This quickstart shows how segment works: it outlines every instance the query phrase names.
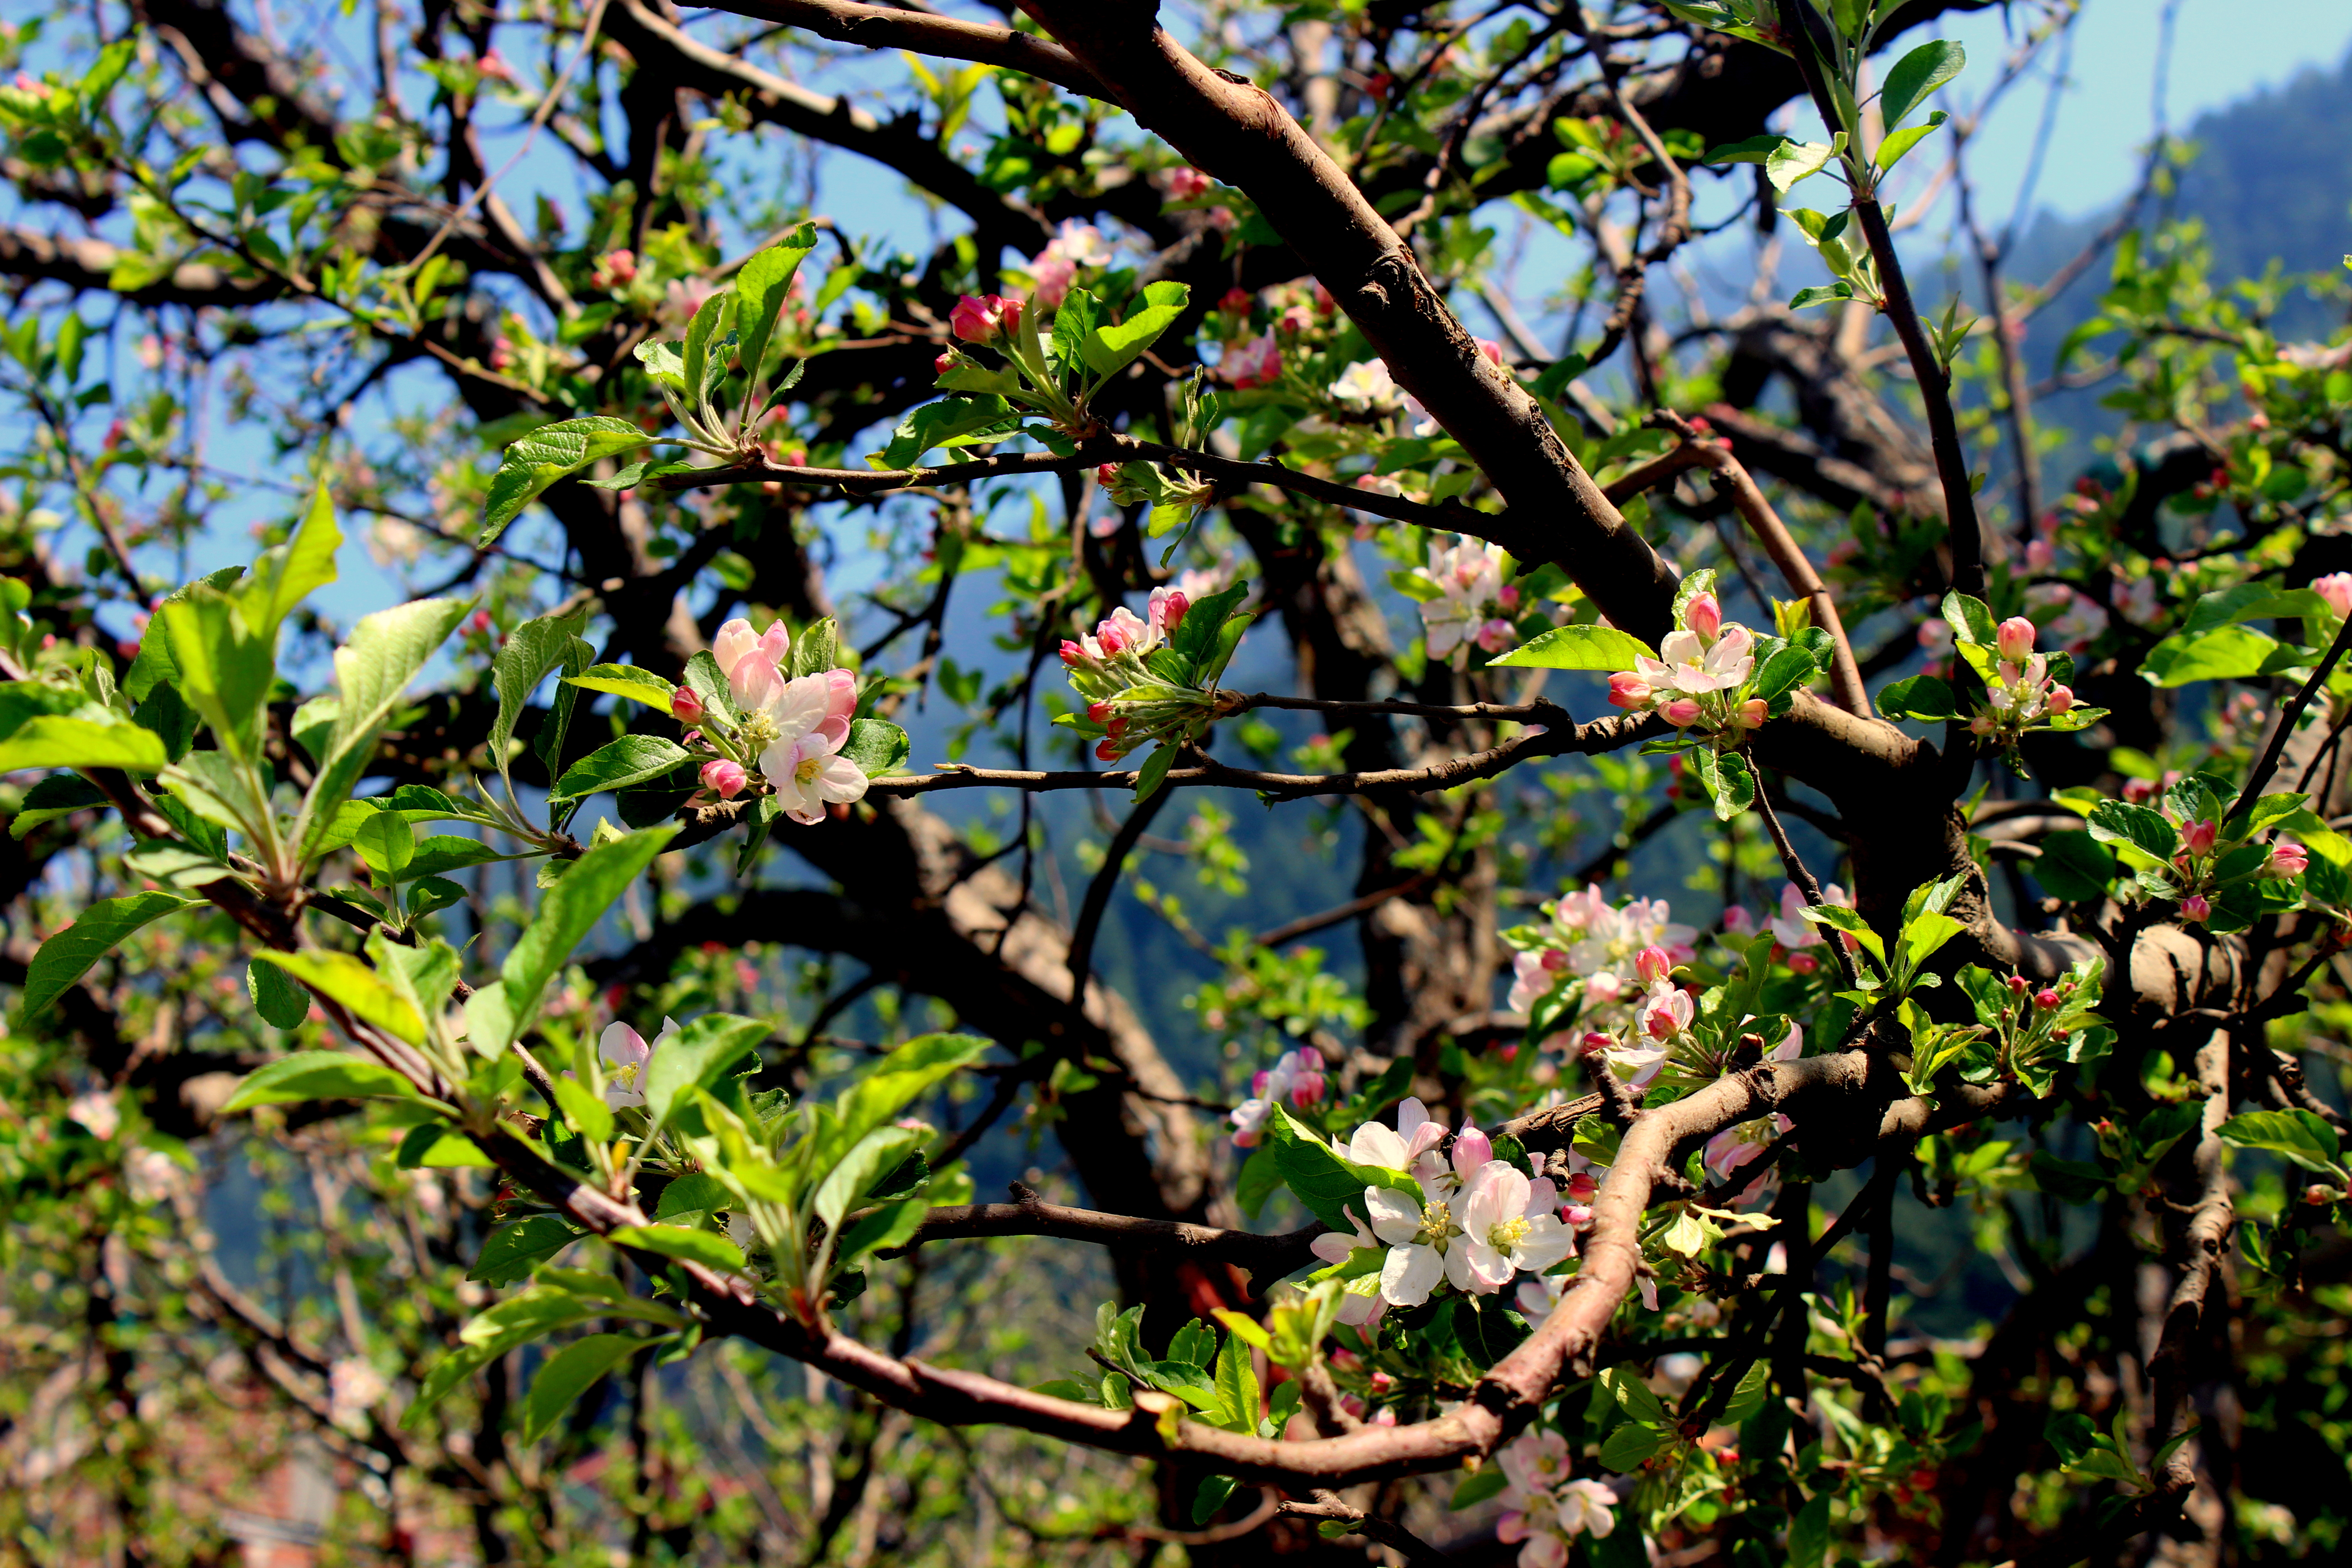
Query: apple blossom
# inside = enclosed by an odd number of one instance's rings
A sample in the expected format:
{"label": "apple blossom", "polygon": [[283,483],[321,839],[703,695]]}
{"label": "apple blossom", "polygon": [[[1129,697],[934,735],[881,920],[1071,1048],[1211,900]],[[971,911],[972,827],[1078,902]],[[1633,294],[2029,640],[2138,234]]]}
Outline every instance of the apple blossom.
{"label": "apple blossom", "polygon": [[617,1020],[607,1026],[599,1037],[599,1054],[608,1071],[604,1094],[605,1104],[614,1109],[644,1105],[644,1072],[653,1053],[679,1032],[679,1025],[665,1016],[663,1029],[650,1044],[630,1026]]}

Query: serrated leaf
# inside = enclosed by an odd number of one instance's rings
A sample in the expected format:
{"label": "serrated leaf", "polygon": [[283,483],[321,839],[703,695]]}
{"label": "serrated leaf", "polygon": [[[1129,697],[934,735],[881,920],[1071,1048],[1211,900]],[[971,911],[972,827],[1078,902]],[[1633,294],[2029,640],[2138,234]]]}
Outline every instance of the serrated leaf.
{"label": "serrated leaf", "polygon": [[1657,658],[1655,651],[1631,635],[1616,628],[1579,624],[1556,628],[1491,661],[1496,666],[1612,671],[1633,670],[1636,657]]}
{"label": "serrated leaf", "polygon": [[381,1097],[415,1099],[418,1094],[407,1079],[389,1067],[370,1058],[335,1051],[306,1051],[283,1058],[247,1075],[222,1108],[222,1114],[229,1114],[258,1105],[298,1102],[315,1100]]}
{"label": "serrated leaf", "polygon": [[577,800],[594,794],[617,790],[667,776],[681,764],[691,761],[691,754],[675,742],[657,736],[625,735],[590,753],[565,770],[548,793],[551,802]]}
{"label": "serrated leaf", "polygon": [[2335,1174],[2341,1149],[2338,1134],[2326,1120],[2310,1111],[2299,1109],[2245,1112],[2224,1122],[2216,1130],[2221,1138],[2238,1147],[2258,1149],[2279,1154],[2298,1165],[2323,1173]]}
{"label": "serrated leaf", "polygon": [[549,1357],[533,1380],[526,1408],[523,1436],[528,1442],[542,1437],[588,1390],[651,1341],[616,1333],[592,1334],[573,1342]]}
{"label": "serrated leaf", "polygon": [[1884,124],[1891,130],[1898,125],[1933,92],[1959,74],[1966,65],[1966,51],[1958,41],[1937,38],[1908,51],[1886,74],[1880,105]]}
{"label": "serrated leaf", "polygon": [[483,524],[476,542],[478,549],[491,544],[521,510],[554,482],[600,458],[649,445],[656,439],[630,420],[597,415],[542,426],[508,447],[487,493]]}
{"label": "serrated leaf", "polygon": [[495,1287],[502,1287],[526,1277],[531,1269],[584,1235],[556,1215],[532,1215],[491,1234],[467,1279]]}
{"label": "serrated leaf", "polygon": [[1122,323],[1095,328],[1086,338],[1082,352],[1087,363],[1103,380],[1134,361],[1180,317],[1189,300],[1190,289],[1184,283],[1162,280],[1147,284],[1142,292],[1142,308],[1132,310]]}
{"label": "serrated leaf", "polygon": [[103,956],[131,933],[156,920],[192,906],[196,900],[161,891],[151,891],[97,902],[82,911],[74,923],[54,933],[42,943],[26,972],[18,1018],[27,1021],[47,1010]]}
{"label": "serrated leaf", "polygon": [[677,686],[656,673],[633,665],[600,664],[591,667],[576,676],[565,677],[565,684],[593,691],[618,695],[667,713]]}
{"label": "serrated leaf", "polygon": [[854,720],[840,752],[870,778],[899,773],[911,748],[906,731],[889,721],[867,718]]}
{"label": "serrated leaf", "polygon": [[620,1226],[608,1233],[607,1239],[617,1246],[630,1247],[730,1272],[743,1268],[745,1258],[732,1241],[714,1232],[672,1226],[656,1225],[646,1226]]}

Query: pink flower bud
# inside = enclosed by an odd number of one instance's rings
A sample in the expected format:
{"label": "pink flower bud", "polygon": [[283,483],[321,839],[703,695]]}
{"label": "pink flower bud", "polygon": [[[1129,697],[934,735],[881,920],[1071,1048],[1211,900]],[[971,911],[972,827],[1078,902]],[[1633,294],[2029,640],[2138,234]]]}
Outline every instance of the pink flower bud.
{"label": "pink flower bud", "polygon": [[2151,799],[2156,792],[2156,786],[2152,782],[2142,779],[2129,779],[2123,784],[2121,795],[2124,801],[2130,804],[2143,804]]}
{"label": "pink flower bud", "polygon": [[1098,744],[1095,753],[1098,760],[1108,762],[1119,760],[1120,752],[1118,740],[1115,737],[1106,739]]}
{"label": "pink flower bud", "polygon": [[2007,978],[2007,984],[2012,994],[2021,996],[2026,994],[2030,988],[2030,983],[2021,974],[2013,973]]}
{"label": "pink flower bud", "polygon": [[956,363],[957,356],[951,350],[940,353],[934,360],[935,374],[943,375]]}
{"label": "pink flower bud", "polygon": [[2182,901],[2181,911],[2187,921],[2200,923],[2205,921],[2210,917],[2211,908],[2209,899],[2200,894],[2191,894]]}
{"label": "pink flower bud", "polygon": [[1541,969],[1555,973],[1562,971],[1569,967],[1570,956],[1562,949],[1543,949],[1538,959]]}
{"label": "pink flower bud", "polygon": [[2309,584],[2328,605],[2337,616],[2352,616],[2352,573],[2340,572],[2322,576]]}
{"label": "pink flower bud", "polygon": [[963,295],[950,313],[950,329],[960,340],[979,344],[992,343],[1009,332],[1017,318],[1017,307],[1008,311],[1008,301],[993,294],[982,296]]}
{"label": "pink flower bud", "polygon": [[2218,826],[2211,819],[2189,822],[2182,830],[2182,843],[2187,852],[2192,855],[2201,855],[2210,852],[2217,839]]}
{"label": "pink flower bud", "polygon": [[691,689],[682,687],[674,692],[670,703],[670,710],[674,718],[686,724],[696,724],[700,722],[705,713],[704,704]]}
{"label": "pink flower bud", "polygon": [[1066,639],[1060,644],[1059,656],[1066,666],[1076,667],[1085,662],[1087,657],[1082,647],[1075,641]]}
{"label": "pink flower bud", "polygon": [[1116,482],[1119,466],[1113,463],[1105,463],[1098,466],[1096,471],[1097,482],[1108,489]]}
{"label": "pink flower bud", "polygon": [[1588,1032],[1582,1037],[1580,1043],[1580,1053],[1588,1057],[1597,1055],[1608,1049],[1615,1043],[1610,1035],[1597,1032]]}
{"label": "pink flower bud", "polygon": [[1123,650],[1126,645],[1125,637],[1115,622],[1107,619],[1097,628],[1096,640],[1105,655],[1114,657]]}
{"label": "pink flower bud", "polygon": [[722,799],[731,799],[744,788],[747,781],[746,772],[740,764],[728,759],[717,759],[704,764],[698,773],[702,784]]}
{"label": "pink flower bud", "polygon": [[1801,975],[1811,975],[1820,969],[1820,959],[1811,952],[1801,950],[1788,954],[1788,964],[1792,972]]}
{"label": "pink flower bud", "polygon": [[1712,593],[1701,593],[1691,599],[1685,608],[1685,623],[1688,628],[1698,633],[1703,639],[1712,642],[1719,634],[1723,619],[1719,602]]}
{"label": "pink flower bud", "polygon": [[1473,1125],[1465,1125],[1455,1137],[1452,1152],[1452,1163],[1456,1173],[1466,1179],[1494,1158],[1491,1138]]}
{"label": "pink flower bud", "polygon": [[2269,866],[2272,875],[2289,879],[2302,876],[2307,868],[2309,856],[2305,847],[2292,840],[2280,839],[2273,844]]}
{"label": "pink flower bud", "polygon": [[2053,685],[2044,700],[2047,711],[2053,715],[2063,714],[2072,710],[2075,704],[2075,694],[2066,685]]}
{"label": "pink flower bud", "polygon": [[2054,1010],[2060,1005],[2062,998],[2056,990],[2045,987],[2034,994],[2034,1001],[2036,1005],[2045,1010]]}
{"label": "pink flower bud", "polygon": [[1195,168],[1186,166],[1172,171],[1168,177],[1168,193],[1171,199],[1179,201],[1195,199],[1209,194],[1213,183],[1209,175]]}
{"label": "pink flower bud", "polygon": [[1670,724],[1677,728],[1686,728],[1697,723],[1703,715],[1701,705],[1694,699],[1687,697],[1678,697],[1662,705],[1657,710]]}
{"label": "pink flower bud", "polygon": [[1169,589],[1162,602],[1164,608],[1160,618],[1163,631],[1173,633],[1190,608],[1190,597],[1180,589]]}
{"label": "pink flower bud", "polygon": [[1608,700],[1611,704],[1627,710],[1648,708],[1652,699],[1651,687],[1640,675],[1629,671],[1610,675]]}
{"label": "pink flower bud", "polygon": [[1768,704],[1761,698],[1750,698],[1741,703],[1738,715],[1738,721],[1742,728],[1752,729],[1759,728],[1767,721],[1769,712]]}
{"label": "pink flower bud", "polygon": [[2038,630],[2032,621],[2022,616],[2013,616],[2001,622],[1997,630],[1996,646],[2001,659],[2021,664],[2032,657]]}
{"label": "pink flower bud", "polygon": [[1318,1103],[1324,1099],[1327,1089],[1326,1079],[1322,1073],[1307,1073],[1295,1080],[1290,1098],[1294,1107],[1305,1109]]}
{"label": "pink flower bud", "polygon": [[1597,1194],[1599,1183],[1589,1172],[1576,1172],[1569,1176],[1566,1187],[1567,1195],[1572,1200],[1580,1203],[1588,1202]]}
{"label": "pink flower bud", "polygon": [[1635,958],[1635,973],[1643,984],[1650,984],[1664,978],[1672,972],[1673,962],[1669,954],[1661,946],[1652,945],[1643,949]]}

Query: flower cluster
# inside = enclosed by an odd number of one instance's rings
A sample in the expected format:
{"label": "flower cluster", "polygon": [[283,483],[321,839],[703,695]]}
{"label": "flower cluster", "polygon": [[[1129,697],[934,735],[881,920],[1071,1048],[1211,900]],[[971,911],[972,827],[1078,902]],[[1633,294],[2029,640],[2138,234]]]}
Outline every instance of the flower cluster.
{"label": "flower cluster", "polygon": [[1564,1568],[1574,1539],[1581,1533],[1605,1539],[1615,1528],[1614,1508],[1620,1500],[1611,1487],[1592,1479],[1570,1478],[1571,1449],[1564,1436],[1551,1430],[1529,1429],[1504,1448],[1497,1458],[1507,1486],[1501,1496],[1505,1510],[1496,1528],[1499,1541],[1519,1544],[1517,1568]]}
{"label": "flower cluster", "polygon": [[2013,749],[2027,731],[2049,726],[2045,721],[2072,713],[2076,704],[2072,689],[2053,678],[2048,657],[2035,652],[2036,626],[2024,616],[2012,616],[1999,624],[1994,648],[1999,658],[1985,677],[1987,701],[1972,712],[1968,722],[1971,734],[2006,749]]}
{"label": "flower cluster", "polygon": [[1645,984],[1636,967],[1645,949],[1664,952],[1671,968],[1695,957],[1695,928],[1674,921],[1666,900],[1633,899],[1620,906],[1610,904],[1596,883],[1543,907],[1544,922],[1507,930],[1503,939],[1517,950],[1507,1007],[1530,1017],[1530,1036],[1551,1047],[1565,1047],[1570,1037],[1556,1033],[1580,1022],[1589,1028],[1612,1029],[1632,1020]]}
{"label": "flower cluster", "polygon": [[1972,1039],[1955,1039],[1955,1056],[1962,1079],[1979,1083],[2013,1075],[2038,1097],[2048,1095],[2059,1066],[2093,1058],[2113,1039],[2095,1012],[2101,996],[2102,962],[2086,957],[2053,981],[2034,981],[2016,973],[2004,976],[1975,964],[1961,970],[1958,982],[1970,998],[1979,1024]]}
{"label": "flower cluster", "polygon": [[1560,1217],[1561,1195],[1549,1179],[1532,1179],[1516,1164],[1496,1158],[1489,1136],[1466,1124],[1441,1154],[1445,1130],[1416,1098],[1401,1104],[1395,1130],[1368,1121],[1344,1144],[1333,1140],[1334,1152],[1354,1163],[1409,1175],[1419,1190],[1412,1194],[1390,1185],[1367,1185],[1362,1195],[1370,1230],[1359,1222],[1356,1236],[1318,1238],[1318,1255],[1339,1263],[1360,1249],[1385,1247],[1379,1274],[1379,1299],[1390,1306],[1411,1307],[1423,1304],[1442,1282],[1467,1294],[1494,1294],[1522,1273],[1540,1276],[1568,1258],[1574,1249],[1573,1233]]}
{"label": "flower cluster", "polygon": [[1111,248],[1097,226],[1073,219],[1063,222],[1054,237],[1025,267],[1034,283],[1034,300],[1037,306],[1050,312],[1063,301],[1082,268],[1097,268],[1110,260]]}
{"label": "flower cluster", "polygon": [[1519,590],[1504,580],[1509,558],[1499,544],[1481,543],[1459,537],[1452,547],[1431,544],[1428,563],[1411,574],[1431,660],[1445,660],[1458,652],[1465,662],[1470,643],[1490,655],[1505,652],[1517,641],[1517,631],[1508,615],[1520,605]]}
{"label": "flower cluster", "polygon": [[1768,719],[1769,704],[1763,697],[1746,694],[1757,668],[1757,639],[1748,626],[1724,620],[1720,604],[1710,588],[1687,595],[1677,609],[1677,629],[1665,637],[1657,658],[1638,657],[1633,670],[1610,676],[1609,702],[1631,712],[1654,712],[1693,739],[1707,741],[1717,751],[1735,750]]}
{"label": "flower cluster", "polygon": [[1312,1048],[1302,1047],[1279,1057],[1272,1068],[1256,1073],[1252,1083],[1251,1096],[1229,1114],[1235,1147],[1246,1150],[1257,1146],[1265,1121],[1277,1105],[1286,1103],[1303,1110],[1322,1101],[1327,1089],[1323,1058]]}
{"label": "flower cluster", "polygon": [[[2236,930],[2251,911],[2245,903],[2263,881],[2295,881],[2309,869],[2310,853],[2303,844],[2280,833],[2263,841],[2260,826],[2233,836],[2225,834],[2220,797],[2205,775],[2191,775],[2170,785],[2158,801],[2157,809],[2173,831],[2174,849],[2161,872],[2149,868],[2139,879],[2142,888],[2178,901],[2184,921]],[[2296,802],[2295,810],[2265,814],[2262,825],[2304,821],[2310,814],[2300,810],[2300,797],[2287,796],[2280,803]]]}
{"label": "flower cluster", "polygon": [[1171,588],[1154,588],[1142,618],[1123,605],[1115,608],[1092,634],[1061,643],[1060,655],[1073,688],[1087,700],[1084,717],[1103,734],[1095,754],[1103,761],[1117,761],[1150,740],[1181,743],[1194,738],[1214,710],[1213,692],[1171,682],[1149,664],[1150,656],[1163,648],[1191,609],[1187,595]]}
{"label": "flower cluster", "polygon": [[1088,635],[1061,643],[1060,655],[1072,687],[1085,703],[1082,712],[1060,715],[1055,721],[1099,738],[1096,756],[1113,762],[1153,740],[1171,749],[1192,742],[1223,710],[1216,683],[1250,617],[1234,614],[1248,587],[1238,583],[1194,604],[1183,589],[1165,586],[1152,590],[1143,616],[1118,605]]}
{"label": "flower cluster", "polygon": [[730,718],[717,713],[690,688],[680,688],[672,697],[671,710],[716,756],[700,765],[702,787],[718,799],[731,799],[745,789],[755,766],[792,820],[806,825],[823,821],[828,805],[857,803],[866,794],[867,776],[854,762],[841,754],[859,698],[853,672],[838,668],[787,679],[792,638],[781,620],[761,634],[740,617],[722,625],[711,651],[734,710]]}

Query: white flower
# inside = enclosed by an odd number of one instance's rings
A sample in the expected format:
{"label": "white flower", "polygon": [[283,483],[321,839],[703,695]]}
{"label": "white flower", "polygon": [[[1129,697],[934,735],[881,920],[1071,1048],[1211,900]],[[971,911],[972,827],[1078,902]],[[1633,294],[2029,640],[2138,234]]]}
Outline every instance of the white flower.
{"label": "white flower", "polygon": [[748,750],[756,750],[760,767],[789,817],[803,826],[823,821],[826,805],[860,801],[867,791],[866,776],[853,762],[837,754],[849,731],[833,671],[786,680],[760,660],[745,658],[730,679],[739,705],[746,711],[740,738]]}
{"label": "white flower", "polygon": [[388,1383],[370,1363],[357,1358],[344,1358],[334,1363],[330,1370],[330,1417],[337,1426],[354,1431],[364,1431],[368,1412],[388,1390]]}
{"label": "white flower", "polygon": [[124,1160],[123,1168],[127,1192],[135,1202],[144,1205],[157,1204],[178,1195],[189,1186],[187,1174],[171,1157],[158,1150],[143,1147],[133,1150]]}
{"label": "white flower", "polygon": [[1367,1187],[1365,1196],[1373,1232],[1390,1248],[1381,1274],[1381,1297],[1393,1305],[1411,1307],[1424,1303],[1440,1280],[1451,1279],[1460,1290],[1471,1289],[1468,1248],[1461,1244],[1462,1229],[1455,1222],[1445,1194],[1432,1176],[1421,1177],[1423,1201],[1417,1205],[1409,1197],[1382,1187]]}
{"label": "white flower", "polygon": [[1564,1436],[1551,1430],[1530,1428],[1508,1444],[1496,1458],[1508,1484],[1526,1493],[1549,1492],[1569,1477],[1572,1452]]}
{"label": "white flower", "polygon": [[1612,1508],[1618,1500],[1607,1485],[1589,1479],[1567,1481],[1556,1495],[1559,1499],[1558,1517],[1563,1534],[1589,1533],[1598,1539],[1611,1535],[1614,1526]]}
{"label": "white flower", "polygon": [[[1752,636],[1745,626],[1735,624],[1724,626],[1721,635],[1708,647],[1697,632],[1685,629],[1668,634],[1660,647],[1665,679],[1675,689],[1694,695],[1734,689],[1746,683],[1754,668]],[[1654,687],[1661,683],[1647,667],[1649,661],[1638,660],[1637,671]]]}
{"label": "white flower", "polygon": [[1570,1277],[1546,1274],[1533,1279],[1522,1280],[1517,1287],[1514,1298],[1515,1306],[1531,1325],[1540,1326],[1557,1308],[1564,1291],[1573,1281]]}
{"label": "white flower", "polygon": [[599,1051],[608,1072],[604,1100],[613,1109],[644,1105],[643,1083],[644,1070],[654,1050],[677,1034],[679,1026],[666,1016],[662,1031],[651,1044],[625,1023],[615,1021],[604,1029],[599,1039]]}
{"label": "white flower", "polygon": [[1228,1115],[1235,1131],[1233,1139],[1237,1147],[1251,1148],[1258,1142],[1261,1129],[1276,1106],[1286,1101],[1303,1109],[1322,1100],[1325,1091],[1324,1063],[1319,1054],[1311,1048],[1302,1048],[1279,1057],[1272,1068],[1255,1075],[1252,1096]]}
{"label": "white flower", "polygon": [[1491,1161],[1480,1167],[1465,1186],[1460,1222],[1465,1232],[1465,1269],[1474,1282],[1471,1288],[1484,1294],[1497,1289],[1517,1271],[1540,1274],[1564,1259],[1573,1249],[1573,1233],[1558,1218],[1559,1194],[1550,1180],[1533,1181],[1507,1162]]}
{"label": "white flower", "polygon": [[75,1097],[68,1104],[67,1114],[100,1141],[110,1140],[119,1129],[121,1115],[112,1091],[99,1089]]}
{"label": "white flower", "polygon": [[1444,659],[1453,656],[1490,616],[1489,606],[1501,603],[1504,586],[1501,573],[1505,552],[1500,545],[1462,540],[1450,548],[1431,545],[1428,563],[1414,574],[1435,587],[1437,595],[1419,603],[1430,659]]}
{"label": "white flower", "polygon": [[1396,406],[1400,400],[1398,389],[1384,361],[1376,358],[1352,363],[1333,382],[1330,391],[1336,400],[1354,409],[1369,412],[1384,410]]}
{"label": "white flower", "polygon": [[[1374,1121],[1361,1124],[1346,1145],[1334,1139],[1334,1151],[1356,1163],[1420,1174],[1426,1156],[1432,1156],[1447,1131],[1444,1123],[1431,1120],[1424,1103],[1411,1096],[1399,1104],[1396,1128],[1393,1131]],[[1434,1176],[1440,1163],[1433,1157],[1425,1162],[1431,1174]]]}

